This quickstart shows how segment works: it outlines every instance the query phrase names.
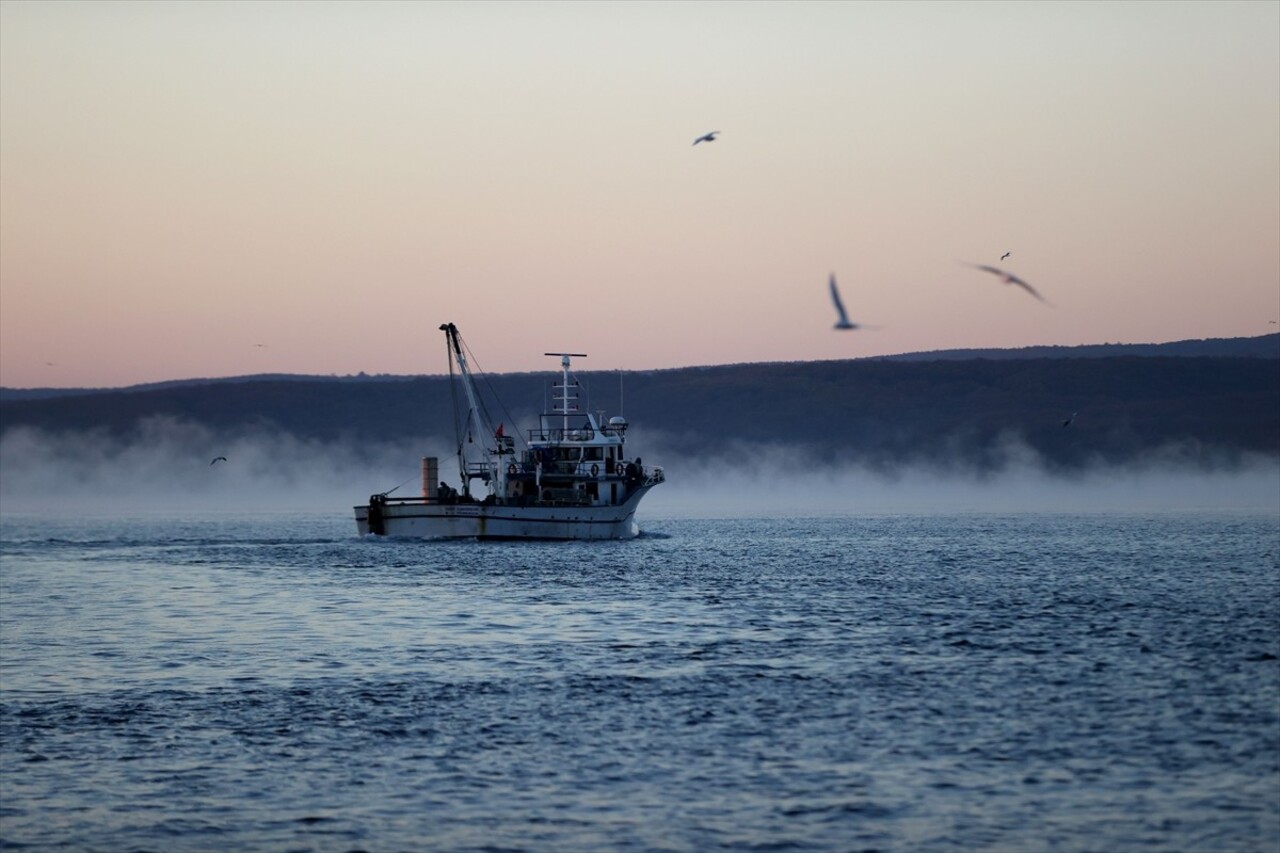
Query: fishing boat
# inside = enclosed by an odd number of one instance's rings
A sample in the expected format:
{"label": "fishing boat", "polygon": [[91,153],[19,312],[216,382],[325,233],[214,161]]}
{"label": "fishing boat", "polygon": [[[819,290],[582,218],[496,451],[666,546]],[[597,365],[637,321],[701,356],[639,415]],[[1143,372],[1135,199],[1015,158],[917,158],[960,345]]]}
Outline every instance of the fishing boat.
{"label": "fishing boat", "polygon": [[604,413],[582,411],[579,399],[580,384],[571,373],[572,359],[587,357],[581,353],[545,353],[560,359],[560,374],[553,386],[552,405],[526,433],[507,434],[504,421],[494,428],[486,406],[482,404],[462,340],[454,323],[440,326],[446,337],[451,379],[463,389],[454,419],[457,435],[458,489],[439,479],[439,458],[422,458],[422,495],[414,497],[394,497],[387,493],[371,495],[367,504],[353,508],[360,535],[442,538],[587,540],[633,538],[640,532],[634,517],[640,502],[648,491],[665,480],[663,468],[645,465],[639,456],[629,456],[626,446],[628,422],[620,415],[604,420]]}

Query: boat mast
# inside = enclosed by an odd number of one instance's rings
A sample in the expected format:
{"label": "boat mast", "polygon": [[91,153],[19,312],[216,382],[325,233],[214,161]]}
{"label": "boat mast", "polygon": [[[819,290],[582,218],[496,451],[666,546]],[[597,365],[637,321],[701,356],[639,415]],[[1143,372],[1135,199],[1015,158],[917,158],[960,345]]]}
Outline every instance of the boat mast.
{"label": "boat mast", "polygon": [[[467,397],[469,410],[466,425],[469,435],[473,426],[476,433],[482,436],[481,448],[487,458],[488,450],[484,444],[486,434],[480,419],[479,407],[473,382],[455,324],[449,323],[440,326],[441,330],[445,332],[458,364],[463,387]],[[467,474],[463,443],[459,441],[458,453],[462,482],[464,493],[470,494],[469,484],[470,480]]]}
{"label": "boat mast", "polygon": [[543,355],[561,358],[562,376],[562,384],[558,386],[553,386],[553,390],[561,390],[561,395],[557,397],[553,393],[553,401],[558,400],[560,404],[560,412],[562,416],[562,436],[567,433],[569,426],[568,422],[569,416],[576,409],[570,409],[570,400],[577,401],[576,395],[571,398],[569,393],[570,385],[570,357],[587,357],[587,354],[571,353],[544,353]]}

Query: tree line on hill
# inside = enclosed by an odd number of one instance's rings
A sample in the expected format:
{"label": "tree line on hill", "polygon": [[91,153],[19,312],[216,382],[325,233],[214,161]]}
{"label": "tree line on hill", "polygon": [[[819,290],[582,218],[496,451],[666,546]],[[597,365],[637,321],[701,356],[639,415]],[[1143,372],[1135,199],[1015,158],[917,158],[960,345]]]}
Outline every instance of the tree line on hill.
{"label": "tree line on hill", "polygon": [[[1280,360],[1254,357],[1126,357],[1045,358],[912,361],[868,360],[738,365],[649,371],[579,373],[584,408],[625,415],[634,431],[680,457],[739,457],[772,447],[798,451],[816,465],[861,464],[884,469],[913,464],[986,470],[1003,465],[1011,440],[1031,449],[1050,470],[1069,471],[1100,464],[1118,465],[1160,452],[1200,465],[1236,464],[1253,453],[1280,459]],[[126,438],[147,418],[162,417],[196,423],[226,435],[265,429],[320,441],[392,441],[398,436],[453,435],[455,393],[447,376],[357,382],[313,377],[231,381],[0,402],[0,433],[22,427],[58,433],[99,431]],[[490,408],[494,421],[522,429],[550,400],[548,374],[504,374],[483,377],[482,391],[505,402],[507,409]]]}

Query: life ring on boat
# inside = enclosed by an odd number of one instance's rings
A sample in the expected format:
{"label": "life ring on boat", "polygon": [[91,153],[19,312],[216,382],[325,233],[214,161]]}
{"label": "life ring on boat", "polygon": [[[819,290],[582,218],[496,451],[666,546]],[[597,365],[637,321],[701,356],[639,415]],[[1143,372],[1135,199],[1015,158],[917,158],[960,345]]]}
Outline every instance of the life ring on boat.
{"label": "life ring on boat", "polygon": [[599,468],[598,464],[593,463],[590,470],[592,477],[597,477],[599,473]]}
{"label": "life ring on boat", "polygon": [[623,462],[619,461],[616,465],[615,470],[615,474],[618,476],[625,476],[625,466]]}
{"label": "life ring on boat", "polygon": [[507,472],[509,476],[515,476],[518,472],[517,466],[512,462],[508,467]]}

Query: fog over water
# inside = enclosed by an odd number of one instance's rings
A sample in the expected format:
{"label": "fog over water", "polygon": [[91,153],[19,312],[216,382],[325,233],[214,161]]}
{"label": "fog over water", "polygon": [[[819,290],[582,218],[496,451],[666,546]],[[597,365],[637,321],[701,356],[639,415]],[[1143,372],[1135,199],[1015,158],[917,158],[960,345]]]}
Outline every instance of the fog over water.
{"label": "fog over water", "polygon": [[1280,511],[1280,459],[1255,454],[1235,463],[1203,464],[1194,449],[1180,445],[1163,446],[1121,466],[1099,462],[1073,472],[1050,472],[1036,451],[1012,434],[1003,441],[998,469],[988,471],[960,458],[945,468],[907,461],[894,466],[845,464],[822,468],[800,450],[780,448],[727,450],[722,456],[680,461],[677,467],[661,462],[660,450],[652,458],[667,469],[669,484],[651,493],[641,511],[695,517],[770,515],[815,516],[883,512],[928,513],[932,512],[1107,511],[1220,508]]}
{"label": "fog over water", "polygon": [[[1122,466],[1098,464],[1069,474],[1048,473],[1033,450],[1012,435],[1006,442],[998,470],[979,470],[959,460],[945,472],[911,463],[871,468],[846,464],[820,465],[801,449],[730,445],[713,455],[685,458],[664,449],[661,434],[632,429],[627,446],[650,466],[663,466],[668,482],[650,492],[640,507],[639,518],[687,517],[813,516],[897,512],[1127,511],[1215,508],[1280,511],[1280,459],[1259,456],[1231,465],[1204,466],[1185,448],[1170,445]],[[133,436],[125,440],[97,432],[48,434],[25,428],[7,429],[0,438],[0,510],[7,514],[67,510],[82,513],[132,511],[261,510],[345,513],[376,491],[408,497],[419,492],[421,456],[438,456],[441,479],[457,484],[452,440],[409,435],[398,439],[322,441],[303,439],[266,429],[223,436],[203,425],[154,417],[141,423]],[[228,461],[209,464],[218,455]]]}

